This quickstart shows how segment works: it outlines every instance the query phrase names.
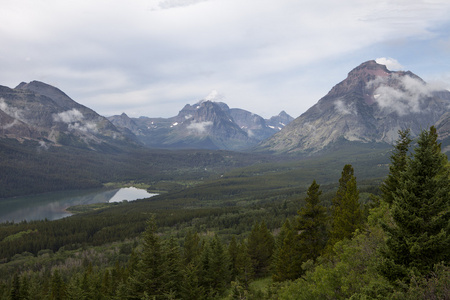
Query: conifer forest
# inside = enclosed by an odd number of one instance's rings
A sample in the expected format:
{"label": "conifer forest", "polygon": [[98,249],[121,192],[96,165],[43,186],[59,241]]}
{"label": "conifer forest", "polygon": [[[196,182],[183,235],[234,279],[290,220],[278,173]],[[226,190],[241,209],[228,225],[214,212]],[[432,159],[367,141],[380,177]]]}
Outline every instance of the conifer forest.
{"label": "conifer forest", "polygon": [[[450,299],[450,164],[441,149],[435,127],[423,131],[416,140],[411,139],[408,130],[400,131],[398,140],[387,156],[386,172],[375,178],[366,177],[367,168],[356,156],[322,162],[329,166],[338,166],[338,180],[330,182],[329,172],[320,173],[316,165],[304,163],[306,167],[298,175],[293,169],[294,161],[270,161],[264,157],[252,157],[261,164],[258,168],[242,163],[246,158],[235,162],[235,168],[221,171],[223,176],[206,180],[204,166],[198,168],[195,179],[188,183],[179,175],[156,173],[140,180],[148,183],[151,190],[169,191],[149,199],[89,207],[82,213],[54,221],[7,222],[0,224],[0,299],[196,299]],[[91,186],[99,183],[89,179],[108,176],[92,167],[93,176],[79,181],[80,186]],[[115,169],[109,169],[117,181],[125,181],[138,173],[123,175]],[[222,153],[210,161],[231,159],[227,153]],[[210,153],[199,153],[198,161],[203,163]],[[182,165],[184,160],[175,157],[175,164]],[[273,166],[277,166],[280,172],[274,173]],[[67,184],[61,177],[61,186]]]}

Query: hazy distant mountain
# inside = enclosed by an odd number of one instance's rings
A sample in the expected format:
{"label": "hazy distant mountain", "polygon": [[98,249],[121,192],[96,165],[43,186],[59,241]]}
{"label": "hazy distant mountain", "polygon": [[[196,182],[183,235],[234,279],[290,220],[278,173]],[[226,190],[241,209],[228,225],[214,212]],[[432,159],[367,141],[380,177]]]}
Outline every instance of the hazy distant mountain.
{"label": "hazy distant mountain", "polygon": [[398,138],[398,130],[410,128],[413,137],[417,135],[421,130],[433,125],[449,110],[450,100],[450,92],[446,90],[437,90],[427,84],[416,75],[410,72],[400,72],[389,71],[384,65],[378,64],[374,61],[368,61],[355,68],[349,73],[347,78],[332,88],[330,92],[303,114],[273,136],[259,144],[257,150],[281,153],[306,152],[316,152],[327,147],[340,140],[355,141],[361,142],[392,143]]}
{"label": "hazy distant mountain", "polygon": [[35,81],[28,83],[22,83],[13,89],[0,85],[0,137],[6,137],[20,140],[27,139],[38,140],[43,146],[56,145],[68,145],[96,149],[109,145],[120,144],[131,142],[108,120],[90,109],[74,101],[59,89],[41,82]]}
{"label": "hazy distant mountain", "polygon": [[245,110],[237,108],[230,109],[226,103],[203,100],[193,105],[186,104],[176,117],[166,118],[152,118],[146,117],[130,118],[125,114],[109,117],[110,121],[124,133],[131,132],[144,144],[150,147],[179,149],[186,148],[240,150],[252,147],[262,140],[277,132],[288,123],[294,119],[284,112],[268,120]]}

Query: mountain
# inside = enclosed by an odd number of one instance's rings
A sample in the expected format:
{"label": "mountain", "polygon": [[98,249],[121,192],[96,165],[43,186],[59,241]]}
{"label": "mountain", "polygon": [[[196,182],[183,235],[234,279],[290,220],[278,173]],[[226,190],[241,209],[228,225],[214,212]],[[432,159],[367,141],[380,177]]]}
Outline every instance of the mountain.
{"label": "mountain", "polygon": [[122,134],[110,121],[88,108],[76,102],[60,90],[50,85],[36,81],[28,83],[22,83],[13,89],[0,85],[0,137],[21,140],[27,139],[39,141],[42,146],[59,145],[67,145],[92,149],[105,149],[105,147],[116,146],[134,142]]}
{"label": "mountain", "polygon": [[294,119],[284,112],[268,120],[260,116],[239,108],[229,108],[226,103],[207,100],[202,100],[193,105],[187,104],[175,117],[167,118],[151,118],[147,117],[131,118],[124,114],[107,118],[125,134],[129,132],[135,135],[138,140],[148,147],[178,149],[211,149],[240,150],[252,147],[262,140],[271,136]]}
{"label": "mountain", "polygon": [[450,100],[450,92],[446,90],[436,90],[410,71],[389,71],[386,67],[372,60],[362,64],[354,69],[348,74],[347,78],[332,88],[329,93],[322,98],[313,106],[273,136],[262,142],[256,147],[256,151],[267,151],[279,153],[313,153],[330,147],[337,142],[342,141],[369,143],[385,143],[392,144],[398,138],[398,130],[410,128],[412,138],[418,135],[421,130],[435,124],[449,110]]}

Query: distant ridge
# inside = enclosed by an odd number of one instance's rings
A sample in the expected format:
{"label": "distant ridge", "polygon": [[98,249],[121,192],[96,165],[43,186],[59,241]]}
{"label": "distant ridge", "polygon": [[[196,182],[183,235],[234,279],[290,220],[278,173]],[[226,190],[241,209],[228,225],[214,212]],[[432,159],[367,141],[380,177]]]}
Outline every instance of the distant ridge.
{"label": "distant ridge", "polygon": [[278,115],[267,120],[258,115],[239,108],[230,108],[224,103],[204,99],[193,105],[187,104],[180,111],[178,115],[170,118],[152,118],[146,117],[130,118],[124,114],[107,118],[124,133],[131,132],[146,146],[158,148],[181,149],[208,149],[241,150],[248,149],[277,132],[294,119],[283,111]]}

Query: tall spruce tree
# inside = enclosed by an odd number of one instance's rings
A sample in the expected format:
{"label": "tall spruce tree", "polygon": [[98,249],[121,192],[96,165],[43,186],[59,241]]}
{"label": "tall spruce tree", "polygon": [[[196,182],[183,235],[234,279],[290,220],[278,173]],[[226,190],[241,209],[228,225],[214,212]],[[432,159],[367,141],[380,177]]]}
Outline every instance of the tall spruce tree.
{"label": "tall spruce tree", "polygon": [[300,277],[301,263],[301,256],[298,250],[296,235],[291,225],[289,220],[287,219],[283,225],[277,241],[277,246],[274,253],[273,258],[273,268],[272,277],[273,281],[278,281],[293,280]]}
{"label": "tall spruce tree", "polygon": [[141,259],[139,262],[131,280],[131,284],[130,299],[140,299],[145,295],[153,297],[156,299],[161,299],[166,291],[165,289],[166,279],[165,277],[166,269],[163,245],[157,233],[157,228],[155,219],[153,216],[147,223],[147,227],[143,235],[143,249],[141,255]]}
{"label": "tall spruce tree", "polygon": [[327,253],[333,253],[332,249],[335,243],[346,238],[350,239],[354,231],[362,228],[363,222],[363,213],[360,206],[359,199],[359,192],[357,188],[356,179],[354,175],[354,168],[348,164],[344,166],[341,177],[339,180],[339,186],[335,196],[332,200],[332,221],[330,235],[327,246]]}
{"label": "tall spruce tree", "polygon": [[410,137],[410,130],[408,129],[406,130],[398,130],[399,138],[397,141],[391,156],[390,159],[391,163],[389,167],[389,173],[386,179],[382,184],[380,188],[381,189],[384,201],[391,205],[392,205],[394,197],[397,193],[397,190],[400,182],[403,175],[402,173],[406,170],[408,159],[408,153],[410,145],[412,141]]}
{"label": "tall spruce tree", "polygon": [[272,235],[268,229],[264,221],[261,224],[255,223],[250,234],[248,238],[248,253],[251,258],[253,265],[253,270],[256,277],[260,277],[264,276],[268,274],[272,256],[274,249],[275,243],[274,239]]}
{"label": "tall spruce tree", "polygon": [[445,154],[441,153],[441,146],[437,141],[438,136],[435,128],[431,127],[429,131],[422,131],[418,139],[418,145],[414,150],[412,158],[408,159],[405,171],[399,175],[397,191],[390,193],[393,200],[391,210],[393,224],[384,224],[383,228],[387,234],[386,247],[381,251],[384,259],[379,268],[381,274],[393,283],[399,280],[407,280],[412,273],[424,276],[429,275],[435,265],[441,262],[448,264],[450,260],[450,178],[450,172]]}
{"label": "tall spruce tree", "polygon": [[314,179],[307,192],[306,202],[305,206],[298,211],[297,224],[296,228],[299,233],[297,237],[298,245],[302,263],[310,259],[314,261],[323,251],[327,243],[328,238],[327,225],[328,220],[327,211],[325,207],[320,204],[320,196],[322,192],[319,185]]}

